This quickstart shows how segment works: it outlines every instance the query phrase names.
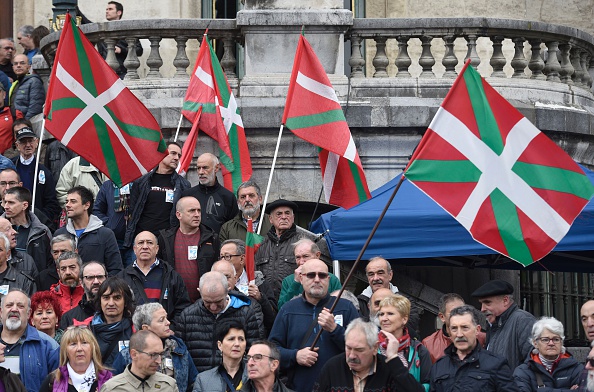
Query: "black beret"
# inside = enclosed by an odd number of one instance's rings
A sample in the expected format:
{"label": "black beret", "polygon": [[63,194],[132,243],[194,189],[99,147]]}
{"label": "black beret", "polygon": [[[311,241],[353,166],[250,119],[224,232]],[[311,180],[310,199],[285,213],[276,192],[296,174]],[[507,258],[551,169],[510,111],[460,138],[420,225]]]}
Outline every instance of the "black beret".
{"label": "black beret", "polygon": [[283,199],[279,199],[267,205],[265,211],[266,214],[270,214],[273,210],[279,207],[290,207],[293,211],[294,212],[298,210],[298,208],[297,204],[291,201]]}
{"label": "black beret", "polygon": [[502,280],[493,280],[486,283],[472,293],[471,296],[481,298],[502,295],[509,295],[514,293],[514,287],[510,283]]}

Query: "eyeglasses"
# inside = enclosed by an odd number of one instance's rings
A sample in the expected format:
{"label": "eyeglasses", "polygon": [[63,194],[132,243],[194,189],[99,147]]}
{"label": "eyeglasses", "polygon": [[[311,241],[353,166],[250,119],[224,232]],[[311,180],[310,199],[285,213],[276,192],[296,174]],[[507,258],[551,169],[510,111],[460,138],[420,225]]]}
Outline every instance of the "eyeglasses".
{"label": "eyeglasses", "polygon": [[90,275],[88,276],[83,276],[84,279],[90,282],[96,280],[97,280],[101,281],[106,279],[106,275]]}
{"label": "eyeglasses", "polygon": [[246,355],[246,359],[248,362],[251,358],[254,362],[259,362],[264,358],[262,357],[266,357],[270,359],[275,360],[276,358],[263,354],[256,354],[252,355]]}
{"label": "eyeglasses", "polygon": [[546,344],[547,344],[551,341],[555,344],[557,344],[561,342],[563,340],[559,337],[555,337],[551,338],[547,337],[542,337],[538,339],[541,343]]}
{"label": "eyeglasses", "polygon": [[19,183],[16,181],[10,181],[8,182],[4,181],[0,181],[0,186],[8,186],[12,187],[17,185]]}
{"label": "eyeglasses", "polygon": [[158,358],[162,357],[164,354],[163,352],[159,353],[149,353],[139,350],[135,350],[148,356],[149,356],[150,359],[154,361],[155,360]]}
{"label": "eyeglasses", "polygon": [[31,139],[23,140],[25,139],[18,140],[17,139],[16,144],[23,145],[32,145],[36,142],[36,138],[29,138]]}
{"label": "eyeglasses", "polygon": [[320,280],[323,280],[329,277],[329,273],[323,272],[309,272],[304,274],[303,273],[300,275],[303,275],[312,280],[316,278],[316,274]]}
{"label": "eyeglasses", "polygon": [[592,367],[594,367],[594,357],[587,357],[586,359],[586,363],[590,365]]}
{"label": "eyeglasses", "polygon": [[230,261],[232,257],[239,256],[243,256],[240,254],[228,254],[224,255],[220,255],[220,259],[223,259],[227,261]]}

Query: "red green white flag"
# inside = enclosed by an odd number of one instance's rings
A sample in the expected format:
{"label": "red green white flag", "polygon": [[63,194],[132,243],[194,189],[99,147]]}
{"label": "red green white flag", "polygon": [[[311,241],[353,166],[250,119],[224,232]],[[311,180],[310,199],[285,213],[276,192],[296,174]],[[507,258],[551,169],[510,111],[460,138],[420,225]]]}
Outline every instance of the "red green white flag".
{"label": "red green white flag", "polygon": [[202,111],[202,107],[200,107],[197,112],[196,119],[194,122],[186,140],[185,140],[183,144],[181,158],[178,166],[177,171],[180,175],[184,176],[186,175],[192,160],[196,144],[197,144],[199,119]]}
{"label": "red green white flag", "polygon": [[254,232],[253,227],[253,222],[251,218],[248,218],[247,226],[246,243],[246,249],[245,253],[246,259],[246,271],[248,278],[249,283],[255,281],[255,254],[258,249],[264,240],[265,238]]}
{"label": "red green white flag", "polygon": [[462,224],[478,242],[526,266],[546,256],[567,233],[573,222],[594,194],[594,187],[574,160],[531,123],[483,79],[467,62],[446,97],[412,157],[405,171],[406,178],[435,201]]}
{"label": "red green white flag", "polygon": [[[219,158],[222,164],[222,169],[225,187],[234,192],[242,182],[249,180],[252,174],[251,161],[242,120],[237,102],[231,90],[226,77],[206,34],[205,33],[198,55],[183,104],[182,113],[193,125],[198,120],[198,127],[217,142],[219,147]],[[199,108],[203,114],[198,115]]]}
{"label": "red green white flag", "polygon": [[371,197],[358,153],[345,117],[334,90],[323,67],[309,43],[304,36],[300,35],[282,121],[295,135],[319,147],[319,155],[325,194],[327,202],[346,208],[352,207]]}
{"label": "red green white flag", "polygon": [[166,156],[167,148],[162,136],[159,125],[150,112],[134,94],[128,89],[75,24],[68,13],[54,60],[44,111],[46,129],[65,145],[90,162],[120,187],[138,178],[152,169]]}

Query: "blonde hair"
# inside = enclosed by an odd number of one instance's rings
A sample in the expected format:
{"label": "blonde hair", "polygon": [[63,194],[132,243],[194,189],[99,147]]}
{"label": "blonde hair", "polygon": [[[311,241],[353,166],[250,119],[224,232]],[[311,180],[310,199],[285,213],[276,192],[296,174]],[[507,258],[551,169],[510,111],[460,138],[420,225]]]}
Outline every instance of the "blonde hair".
{"label": "blonde hair", "polygon": [[411,304],[407,298],[402,295],[398,294],[393,294],[383,299],[379,305],[380,312],[382,307],[387,306],[391,306],[395,307],[398,312],[399,312],[401,317],[409,318],[410,314]]}
{"label": "blonde hair", "polygon": [[[96,339],[90,329],[85,326],[75,326],[66,330],[62,337],[60,345],[59,366],[65,366],[69,362],[67,349],[70,344],[74,342],[88,342],[91,346],[91,360],[94,363],[95,371],[97,375],[101,372],[108,369],[102,364],[100,347]],[[62,376],[59,368],[54,371],[54,382],[59,382]]]}

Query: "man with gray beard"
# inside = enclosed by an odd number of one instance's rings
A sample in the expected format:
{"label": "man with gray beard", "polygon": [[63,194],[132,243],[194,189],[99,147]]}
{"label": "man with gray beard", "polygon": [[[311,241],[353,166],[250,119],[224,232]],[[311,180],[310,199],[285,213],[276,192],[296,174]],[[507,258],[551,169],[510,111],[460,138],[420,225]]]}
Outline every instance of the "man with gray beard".
{"label": "man with gray beard", "polygon": [[14,374],[18,375],[29,392],[38,392],[42,382],[50,372],[58,367],[59,348],[56,342],[43,332],[38,331],[27,323],[31,311],[30,306],[30,298],[22,291],[18,289],[12,289],[0,299],[2,328],[0,335],[0,343],[5,346],[5,361],[2,365]]}
{"label": "man with gray beard", "polygon": [[587,371],[587,375],[585,379],[581,384],[579,391],[582,392],[594,392],[594,348],[592,348],[588,355],[586,359],[586,363],[585,370]]}

